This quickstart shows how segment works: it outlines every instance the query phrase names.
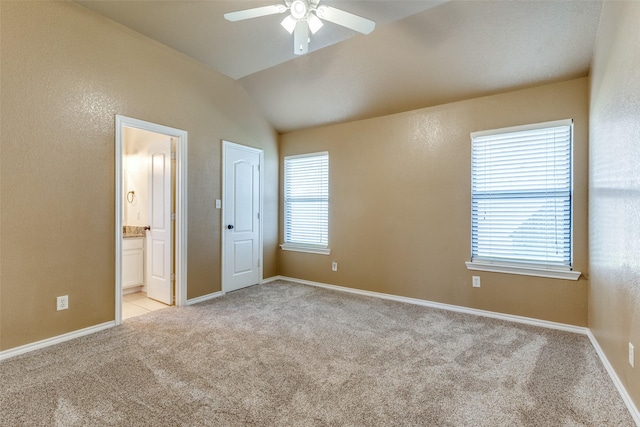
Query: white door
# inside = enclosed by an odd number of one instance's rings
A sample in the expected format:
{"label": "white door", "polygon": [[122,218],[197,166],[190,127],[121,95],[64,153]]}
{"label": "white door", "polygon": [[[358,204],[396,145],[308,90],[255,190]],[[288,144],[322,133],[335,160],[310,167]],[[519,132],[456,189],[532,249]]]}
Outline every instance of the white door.
{"label": "white door", "polygon": [[172,181],[171,138],[166,136],[161,136],[149,145],[149,215],[150,229],[147,234],[147,296],[151,298],[170,305],[173,303],[173,290],[171,277],[172,271],[172,220],[171,216],[172,198]]}
{"label": "white door", "polygon": [[229,292],[259,283],[261,274],[260,265],[260,166],[262,151],[231,143],[225,141],[223,149],[224,166],[223,209],[223,292]]}

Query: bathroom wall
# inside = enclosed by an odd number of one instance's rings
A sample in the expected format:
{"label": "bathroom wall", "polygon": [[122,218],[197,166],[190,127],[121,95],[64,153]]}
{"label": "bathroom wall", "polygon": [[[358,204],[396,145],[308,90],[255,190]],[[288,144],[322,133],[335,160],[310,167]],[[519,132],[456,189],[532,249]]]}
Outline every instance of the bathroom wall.
{"label": "bathroom wall", "polygon": [[124,182],[123,189],[125,201],[124,202],[123,225],[130,226],[145,226],[149,224],[148,215],[148,172],[147,155],[146,150],[134,153],[125,155],[123,160],[124,174]]}
{"label": "bathroom wall", "polygon": [[[170,137],[143,130],[131,128],[123,128],[123,167],[124,171],[123,190],[124,194],[123,211],[123,225],[132,226],[149,226],[149,184],[149,144],[160,139],[170,139]],[[135,194],[130,194],[131,190]]]}
{"label": "bathroom wall", "polygon": [[[276,259],[278,219],[278,136],[239,83],[159,43],[69,1],[0,1],[0,38],[2,42],[0,84],[0,140],[2,155],[0,159],[0,351],[109,322],[115,317],[115,118],[117,114],[188,131],[187,184],[188,188],[187,299],[221,291],[221,211],[215,208],[215,200],[221,197],[221,139],[263,149],[265,154],[264,211],[264,277],[276,276]],[[69,310],[56,311],[56,296],[69,295]]]}

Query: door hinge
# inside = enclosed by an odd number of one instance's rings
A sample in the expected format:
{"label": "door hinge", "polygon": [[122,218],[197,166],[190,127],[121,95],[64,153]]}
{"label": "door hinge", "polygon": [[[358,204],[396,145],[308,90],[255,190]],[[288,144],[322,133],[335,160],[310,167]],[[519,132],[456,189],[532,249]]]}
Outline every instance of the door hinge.
{"label": "door hinge", "polygon": [[257,267],[260,267],[260,259],[258,259],[257,262]]}
{"label": "door hinge", "polygon": [[171,152],[171,159],[174,160],[176,159],[176,152]]}
{"label": "door hinge", "polygon": [[170,279],[171,281],[175,282],[176,278],[175,279],[175,274],[171,274]]}
{"label": "door hinge", "polygon": [[257,219],[260,219],[260,212],[258,212],[257,215]]}
{"label": "door hinge", "polygon": [[171,220],[175,221],[176,219],[176,213],[171,213]]}

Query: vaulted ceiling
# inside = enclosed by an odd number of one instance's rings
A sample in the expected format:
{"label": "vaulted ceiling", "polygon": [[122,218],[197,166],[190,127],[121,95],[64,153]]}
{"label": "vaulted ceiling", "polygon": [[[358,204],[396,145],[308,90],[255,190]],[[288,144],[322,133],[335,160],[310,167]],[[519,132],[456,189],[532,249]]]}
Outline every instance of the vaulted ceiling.
{"label": "vaulted ceiling", "polygon": [[383,115],[588,75],[603,1],[568,0],[564,1],[493,0],[482,1],[322,0],[321,4],[329,5],[376,21],[376,28],[370,35],[363,35],[328,22],[311,39],[308,55],[296,56],[293,52],[293,37],[279,25],[286,14],[266,16],[239,22],[227,22],[222,15],[231,11],[274,4],[279,0],[256,1],[126,0],[75,0],[80,4],[185,54],[238,81],[255,101],[275,128],[282,133],[305,128]]}

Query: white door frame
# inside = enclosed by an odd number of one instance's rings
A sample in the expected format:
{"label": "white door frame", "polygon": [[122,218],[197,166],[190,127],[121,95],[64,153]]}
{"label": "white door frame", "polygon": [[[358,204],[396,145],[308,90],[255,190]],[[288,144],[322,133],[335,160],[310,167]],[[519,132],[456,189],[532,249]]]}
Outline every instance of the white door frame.
{"label": "white door frame", "polygon": [[222,142],[222,178],[221,182],[222,190],[222,201],[221,230],[221,271],[222,295],[226,294],[228,285],[226,282],[226,269],[225,265],[226,255],[225,251],[226,235],[224,228],[227,221],[224,208],[227,201],[227,195],[225,194],[226,182],[226,169],[227,149],[231,147],[257,153],[259,154],[259,214],[259,258],[260,262],[259,267],[259,284],[263,279],[263,267],[264,263],[263,252],[263,211],[264,165],[264,150],[239,144],[224,140]]}
{"label": "white door frame", "polygon": [[124,197],[123,182],[123,128],[127,127],[154,132],[175,138],[176,144],[176,186],[175,203],[176,207],[175,230],[176,235],[175,242],[175,291],[176,295],[175,302],[176,306],[186,306],[187,272],[187,138],[187,132],[185,131],[120,115],[116,115],[115,133],[116,187],[115,211],[116,215],[115,241],[116,245],[115,274],[115,321],[116,325],[122,324],[122,249],[123,227],[123,201]]}

